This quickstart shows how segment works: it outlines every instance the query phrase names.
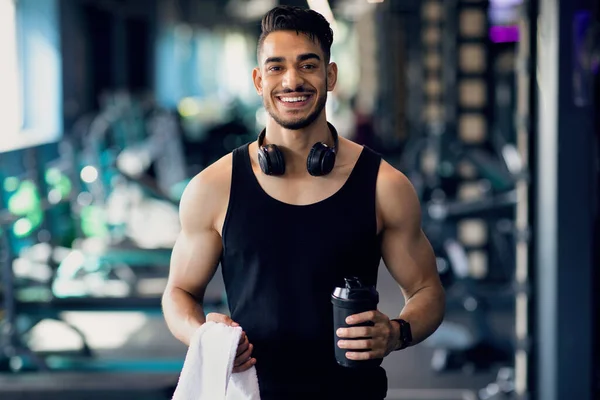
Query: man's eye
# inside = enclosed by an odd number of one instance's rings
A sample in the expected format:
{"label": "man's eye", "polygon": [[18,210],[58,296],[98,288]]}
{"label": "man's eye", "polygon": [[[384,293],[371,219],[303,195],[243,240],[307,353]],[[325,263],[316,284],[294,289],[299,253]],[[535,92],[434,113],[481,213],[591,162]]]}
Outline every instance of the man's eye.
{"label": "man's eye", "polygon": [[273,66],[274,67],[270,67],[269,70],[270,71],[276,72],[281,70],[281,67]]}
{"label": "man's eye", "polygon": [[308,64],[307,65],[303,65],[302,68],[305,69],[314,69],[315,67],[314,65]]}

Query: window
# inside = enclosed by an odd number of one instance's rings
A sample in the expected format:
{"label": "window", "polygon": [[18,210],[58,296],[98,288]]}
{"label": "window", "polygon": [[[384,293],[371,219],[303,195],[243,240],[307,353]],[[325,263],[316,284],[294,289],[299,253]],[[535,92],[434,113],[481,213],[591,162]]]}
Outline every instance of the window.
{"label": "window", "polygon": [[16,16],[15,4],[13,0],[0,0],[0,58],[3,60],[0,63],[0,151],[12,148],[15,146],[19,132],[22,126],[21,99],[21,95],[19,85],[19,77],[17,57]]}
{"label": "window", "polygon": [[62,119],[62,78],[60,54],[60,42],[58,18],[58,0],[0,0],[0,86],[0,152],[9,151],[56,141],[61,137],[63,128]]}

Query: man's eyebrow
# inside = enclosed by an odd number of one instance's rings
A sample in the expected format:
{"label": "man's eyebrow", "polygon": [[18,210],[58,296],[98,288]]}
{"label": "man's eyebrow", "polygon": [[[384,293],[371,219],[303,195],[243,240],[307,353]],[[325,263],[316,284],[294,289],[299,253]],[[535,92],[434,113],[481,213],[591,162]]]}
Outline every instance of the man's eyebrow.
{"label": "man's eyebrow", "polygon": [[[304,53],[306,54],[301,54],[297,56],[297,61],[300,62],[305,61],[311,59],[315,59],[319,61],[322,59],[316,54],[314,53]],[[265,60],[264,64],[275,63],[282,63],[286,60],[285,59],[284,57],[269,57]]]}
{"label": "man's eyebrow", "polygon": [[322,59],[316,54],[314,53],[305,53],[307,54],[302,54],[297,57],[297,61],[302,62],[300,61],[305,61],[311,59],[315,59],[319,61]]}
{"label": "man's eyebrow", "polygon": [[282,57],[270,57],[265,60],[264,64],[275,63],[280,63],[284,61],[284,58]]}

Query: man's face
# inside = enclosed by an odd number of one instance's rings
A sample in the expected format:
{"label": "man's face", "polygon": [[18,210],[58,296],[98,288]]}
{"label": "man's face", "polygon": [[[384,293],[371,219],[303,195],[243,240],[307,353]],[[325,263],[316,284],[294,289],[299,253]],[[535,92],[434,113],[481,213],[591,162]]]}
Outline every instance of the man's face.
{"label": "man's face", "polygon": [[319,44],[313,41],[303,33],[298,34],[294,31],[275,31],[266,37],[259,55],[259,67],[253,71],[253,78],[258,94],[262,96],[265,109],[278,124],[287,129],[297,130],[307,127],[315,121],[324,109],[327,97],[327,91],[333,90],[337,77],[337,66],[333,63],[326,65],[324,54]]}

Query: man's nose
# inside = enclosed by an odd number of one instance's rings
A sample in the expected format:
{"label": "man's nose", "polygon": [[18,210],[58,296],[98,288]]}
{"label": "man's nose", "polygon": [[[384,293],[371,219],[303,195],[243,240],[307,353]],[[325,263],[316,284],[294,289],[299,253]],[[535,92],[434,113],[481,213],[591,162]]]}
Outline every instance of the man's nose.
{"label": "man's nose", "polygon": [[284,75],[282,84],[284,88],[289,88],[287,89],[295,90],[303,85],[304,81],[301,75],[294,69],[288,69]]}

